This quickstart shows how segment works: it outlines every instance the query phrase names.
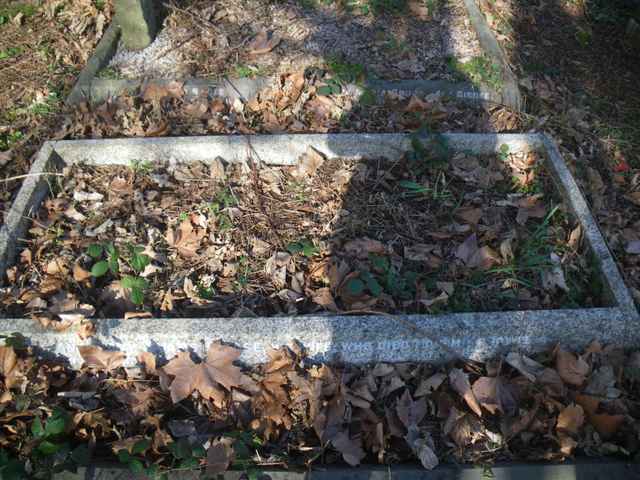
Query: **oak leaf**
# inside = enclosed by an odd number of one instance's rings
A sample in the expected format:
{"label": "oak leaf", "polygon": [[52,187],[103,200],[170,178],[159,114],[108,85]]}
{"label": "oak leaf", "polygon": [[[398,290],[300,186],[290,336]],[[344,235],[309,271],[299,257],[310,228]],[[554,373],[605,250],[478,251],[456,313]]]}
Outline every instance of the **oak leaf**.
{"label": "oak leaf", "polygon": [[234,387],[238,387],[247,384],[249,380],[233,362],[239,358],[240,350],[213,341],[208,350],[206,360],[200,363],[193,363],[188,352],[181,352],[163,368],[166,373],[175,377],[170,386],[170,391],[173,402],[177,403],[186,398],[194,391],[198,391],[202,397],[212,400],[216,406],[222,407],[225,399],[225,390],[230,391]]}
{"label": "oak leaf", "polygon": [[167,242],[178,251],[181,256],[187,258],[195,256],[197,251],[200,246],[202,241],[206,234],[206,229],[200,228],[192,222],[193,218],[190,217],[181,222],[175,230],[169,230],[167,233]]}

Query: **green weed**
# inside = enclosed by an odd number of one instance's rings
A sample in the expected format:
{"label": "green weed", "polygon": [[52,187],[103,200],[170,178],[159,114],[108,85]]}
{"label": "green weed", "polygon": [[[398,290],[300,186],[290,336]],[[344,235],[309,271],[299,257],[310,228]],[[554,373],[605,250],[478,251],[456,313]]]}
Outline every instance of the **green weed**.
{"label": "green weed", "polygon": [[125,247],[125,254],[123,255],[119,248],[115,246],[112,242],[107,242],[101,244],[95,243],[90,245],[87,249],[87,254],[95,260],[90,271],[91,275],[96,278],[104,277],[109,271],[113,277],[118,277],[120,274],[120,260],[124,261],[136,275],[122,275],[120,279],[122,287],[130,290],[130,297],[132,302],[137,305],[142,305],[144,302],[144,293],[149,287],[148,281],[144,278],[139,276],[151,262],[151,258],[144,253],[144,246],[134,246],[128,243]]}
{"label": "green weed", "polygon": [[477,85],[487,85],[498,92],[502,87],[503,81],[500,66],[494,63],[487,57],[483,55],[477,56],[466,62],[461,62],[451,56],[448,60],[449,68],[462,80],[468,80]]}

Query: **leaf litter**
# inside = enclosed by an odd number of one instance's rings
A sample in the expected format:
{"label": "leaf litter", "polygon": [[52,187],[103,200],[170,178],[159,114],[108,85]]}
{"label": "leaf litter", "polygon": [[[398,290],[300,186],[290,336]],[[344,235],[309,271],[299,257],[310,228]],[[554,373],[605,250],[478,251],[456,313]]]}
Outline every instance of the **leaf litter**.
{"label": "leaf litter", "polygon": [[[208,473],[219,473],[228,469],[307,468],[344,462],[354,466],[364,462],[386,464],[420,462],[427,470],[446,463],[492,464],[507,461],[560,461],[582,455],[595,456],[612,455],[630,460],[640,452],[636,439],[640,431],[638,408],[638,354],[594,342],[578,354],[559,346],[530,358],[516,352],[485,363],[434,365],[415,363],[380,363],[363,366],[321,364],[306,358],[304,347],[296,343],[270,351],[268,362],[249,368],[235,365],[241,351],[221,342],[211,342],[205,358],[199,359],[185,351],[165,361],[146,351],[138,356],[140,368],[123,367],[124,353],[94,346],[78,348],[86,363],[77,371],[47,355],[39,355],[18,336],[10,336],[0,351],[1,452],[24,469],[27,457],[34,473],[77,466],[81,454],[92,462],[116,460],[151,476],[176,468],[206,469]],[[612,370],[616,398],[587,393],[601,370]],[[583,359],[585,380],[580,386],[574,377],[564,375],[566,358]],[[542,372],[553,371],[563,388],[552,391],[545,388]]]}
{"label": "leaf litter", "polygon": [[[450,155],[440,137],[433,145],[424,145],[415,137],[413,150],[396,163],[374,158],[357,161],[329,158],[310,148],[295,167],[258,167],[250,161],[227,165],[224,160],[187,164],[166,163],[108,167],[83,165],[66,166],[57,192],[44,202],[35,217],[20,262],[12,271],[13,281],[0,290],[0,303],[5,316],[30,316],[43,325],[60,329],[83,324],[90,317],[157,315],[261,316],[368,310],[392,313],[428,313],[603,306],[594,266],[586,262],[582,247],[566,248],[577,224],[554,192],[552,182],[537,154],[527,154],[528,169],[535,169],[536,178],[524,186],[511,176],[520,154],[507,156],[508,161],[464,154]],[[575,375],[574,371],[558,367],[562,375]]]}

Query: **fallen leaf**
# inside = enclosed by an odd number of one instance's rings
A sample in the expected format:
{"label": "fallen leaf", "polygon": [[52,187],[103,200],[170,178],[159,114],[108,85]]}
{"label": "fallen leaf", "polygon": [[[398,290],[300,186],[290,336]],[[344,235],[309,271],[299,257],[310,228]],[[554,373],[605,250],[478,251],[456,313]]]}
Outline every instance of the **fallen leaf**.
{"label": "fallen leaf", "polygon": [[400,420],[408,430],[411,426],[417,427],[417,426],[427,413],[427,405],[425,399],[420,399],[416,401],[413,400],[408,389],[406,389],[403,394],[398,400],[396,406],[396,412]]}
{"label": "fallen leaf", "polygon": [[206,234],[206,229],[194,225],[193,218],[191,214],[190,218],[183,220],[175,230],[169,229],[167,233],[167,241],[169,245],[175,248],[182,257],[189,258],[195,256]]}
{"label": "fallen leaf", "polygon": [[517,370],[529,380],[533,383],[535,383],[537,378],[542,374],[545,369],[543,365],[528,357],[516,352],[510,352],[505,359],[507,363]]}
{"label": "fallen leaf", "polygon": [[264,54],[269,52],[279,45],[281,41],[280,36],[274,33],[263,30],[257,34],[248,47],[250,55],[259,55]]}
{"label": "fallen leaf", "polygon": [[620,414],[616,415],[612,415],[604,413],[599,414],[594,414],[589,416],[589,421],[599,433],[603,439],[608,439],[614,435],[618,431],[625,421],[625,416]]}
{"label": "fallen leaf", "polygon": [[175,377],[170,386],[171,398],[175,404],[188,397],[194,391],[198,391],[205,399],[210,399],[219,407],[223,407],[225,396],[224,391],[221,387],[230,392],[232,388],[241,386],[250,380],[242,374],[240,368],[232,364],[240,355],[240,350],[220,343],[212,342],[208,350],[206,360],[197,364],[192,361],[188,352],[181,352],[163,368],[166,373]]}
{"label": "fallen leaf", "polygon": [[635,241],[630,241],[627,245],[625,249],[625,252],[629,254],[640,255],[640,240],[633,240]]}
{"label": "fallen leaf", "polygon": [[419,385],[414,394],[415,397],[419,397],[431,394],[432,393],[437,390],[447,377],[447,375],[443,373],[437,373],[426,379],[422,379]]}
{"label": "fallen leaf", "polygon": [[234,451],[231,444],[232,439],[223,436],[221,439],[213,440],[207,452],[207,460],[206,475],[209,476],[217,475],[225,472],[229,467],[234,457]]}
{"label": "fallen leaf", "polygon": [[341,431],[332,438],[331,442],[334,448],[342,454],[344,460],[351,466],[357,466],[365,458],[366,454],[363,449],[360,441],[357,441],[349,437],[348,433]]}
{"label": "fallen leaf", "polygon": [[184,95],[184,83],[177,81],[171,81],[166,83],[150,82],[143,86],[141,95],[144,100],[152,102],[158,102],[167,97],[178,98],[182,98]]}
{"label": "fallen leaf", "polygon": [[345,243],[343,247],[347,255],[353,256],[359,259],[367,259],[370,253],[382,255],[386,253],[385,246],[381,242],[367,238],[361,238],[359,239],[351,240]]}
{"label": "fallen leaf", "polygon": [[488,246],[484,246],[475,252],[467,262],[467,266],[470,268],[479,268],[482,270],[486,270],[492,267],[497,264],[501,264],[501,259],[499,255],[492,249]]}
{"label": "fallen leaf", "polygon": [[556,429],[560,432],[564,432],[573,435],[577,435],[584,422],[584,410],[580,405],[572,404],[563,409],[558,416],[557,420]]}
{"label": "fallen leaf", "polygon": [[418,19],[423,21],[431,19],[431,12],[429,6],[425,4],[422,0],[410,0],[408,4],[409,9],[414,16]]}
{"label": "fallen leaf", "polygon": [[294,177],[301,179],[307,179],[316,174],[317,170],[321,167],[325,160],[324,155],[317,150],[310,146],[309,146],[306,151],[298,160],[297,168],[292,173]]}
{"label": "fallen leaf", "polygon": [[472,390],[468,379],[468,375],[460,369],[452,369],[449,375],[449,381],[452,387],[465,401],[472,411],[480,417],[482,416],[482,411]]}
{"label": "fallen leaf", "polygon": [[473,393],[479,404],[494,415],[498,411],[510,416],[515,415],[518,407],[515,397],[509,385],[503,377],[480,377],[474,383],[472,389]]}
{"label": "fallen leaf", "polygon": [[126,356],[123,352],[117,351],[108,351],[96,346],[78,346],[79,353],[83,359],[86,366],[100,370],[105,370],[108,372],[120,367],[121,367]]}
{"label": "fallen leaf", "polygon": [[566,351],[559,346],[556,350],[556,370],[564,382],[576,386],[580,386],[584,383],[589,372],[589,366],[582,357],[577,357],[572,353]]}
{"label": "fallen leaf", "polygon": [[467,238],[462,244],[460,244],[456,250],[455,255],[456,257],[466,264],[470,261],[471,258],[475,255],[478,250],[477,239],[475,232]]}
{"label": "fallen leaf", "polygon": [[18,359],[12,346],[0,346],[0,373],[4,378],[5,387],[9,389],[20,385],[22,383],[23,377],[18,367]]}

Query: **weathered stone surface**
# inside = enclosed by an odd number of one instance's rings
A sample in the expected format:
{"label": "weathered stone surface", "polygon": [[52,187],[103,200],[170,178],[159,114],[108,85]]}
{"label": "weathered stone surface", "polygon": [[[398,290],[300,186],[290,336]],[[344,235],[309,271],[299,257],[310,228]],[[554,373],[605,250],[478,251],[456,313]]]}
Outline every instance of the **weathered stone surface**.
{"label": "weathered stone surface", "polygon": [[153,0],[115,0],[116,21],[120,27],[122,32],[122,40],[125,46],[129,50],[140,50],[146,48],[155,38],[158,27],[157,12],[156,12]]}

